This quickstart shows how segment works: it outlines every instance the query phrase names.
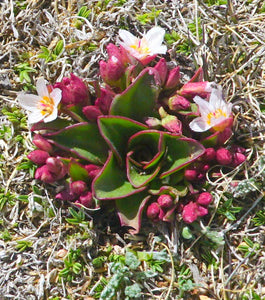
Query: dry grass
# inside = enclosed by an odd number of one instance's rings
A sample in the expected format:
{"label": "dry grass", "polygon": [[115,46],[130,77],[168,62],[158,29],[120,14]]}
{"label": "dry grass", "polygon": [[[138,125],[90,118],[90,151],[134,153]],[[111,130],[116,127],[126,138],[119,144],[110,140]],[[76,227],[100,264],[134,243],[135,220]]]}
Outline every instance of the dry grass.
{"label": "dry grass", "polygon": [[[1,229],[0,252],[0,299],[92,299],[103,278],[111,278],[110,261],[107,246],[112,245],[111,253],[123,256],[125,249],[166,251],[170,259],[163,267],[163,272],[143,283],[142,299],[265,299],[265,222],[260,224],[253,221],[259,211],[264,213],[264,140],[265,118],[264,110],[265,78],[265,10],[263,1],[227,1],[227,5],[209,5],[212,1],[131,1],[43,1],[31,0],[25,1],[5,0],[1,3],[0,23],[0,105],[10,111],[16,107],[16,94],[25,86],[31,89],[37,77],[42,75],[52,83],[73,72],[87,81],[97,78],[98,61],[106,56],[105,47],[110,42],[115,42],[119,27],[126,28],[136,34],[147,30],[155,24],[164,27],[168,33],[177,32],[179,38],[171,40],[169,58],[179,65],[186,81],[198,66],[203,66],[206,80],[215,81],[222,84],[228,100],[234,103],[235,122],[233,140],[247,149],[248,162],[211,182],[211,188],[215,196],[211,217],[202,221],[200,230],[193,229],[194,240],[184,240],[179,232],[183,224],[171,231],[168,227],[152,228],[146,223],[141,236],[136,239],[123,233],[110,219],[102,219],[99,212],[92,217],[86,214],[85,226],[72,225],[64,219],[70,217],[68,209],[52,200],[57,186],[44,186],[32,179],[28,169],[21,168],[27,153],[34,148],[22,114],[18,110],[14,122],[14,114],[4,113],[0,118],[0,176],[1,180],[0,201]],[[82,272],[71,280],[60,280],[59,272],[65,268],[64,260],[69,250],[82,250],[77,260],[83,264]],[[227,192],[233,195],[233,206],[243,208],[235,214],[236,220],[231,220],[219,212],[228,198]],[[52,51],[59,40],[63,41],[64,51],[48,61],[39,58],[42,46]],[[182,277],[190,280],[196,285],[189,290],[181,286],[180,276],[183,265],[190,269],[190,275]],[[22,62],[35,71],[29,72],[30,80],[21,82],[19,75]],[[75,16],[82,5],[91,10],[88,18]],[[91,260],[100,256],[107,258],[104,264],[97,269]],[[244,188],[231,190],[230,185],[235,179],[245,184]],[[244,249],[246,242],[245,238],[250,239],[254,244]],[[148,271],[148,265],[142,262],[141,271]],[[215,244],[208,232],[215,232]],[[123,299],[119,290],[115,299]],[[154,11],[160,11],[155,18]],[[163,242],[155,240],[159,236]]]}

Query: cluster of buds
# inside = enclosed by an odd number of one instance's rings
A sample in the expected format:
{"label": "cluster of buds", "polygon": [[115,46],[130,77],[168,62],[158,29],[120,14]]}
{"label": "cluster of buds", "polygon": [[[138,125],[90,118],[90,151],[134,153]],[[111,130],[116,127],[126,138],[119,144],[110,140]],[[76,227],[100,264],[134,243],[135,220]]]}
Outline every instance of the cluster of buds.
{"label": "cluster of buds", "polygon": [[93,198],[92,193],[90,189],[90,184],[92,180],[96,177],[99,172],[101,168],[98,166],[93,164],[89,164],[84,166],[84,167],[88,173],[88,178],[87,182],[80,180],[73,181],[62,191],[56,195],[56,199],[58,199],[64,201],[68,201],[73,203],[78,206],[83,206],[90,209],[95,208],[95,202]]}
{"label": "cluster of buds", "polygon": [[210,167],[217,164],[224,166],[235,167],[243,163],[246,159],[245,152],[244,148],[237,146],[235,146],[230,149],[227,149],[223,147],[216,149],[210,147],[205,149],[205,154],[201,157],[200,161],[196,162],[190,166],[185,170],[184,175],[185,179],[191,182],[196,182],[200,181],[205,180],[205,176]]}
{"label": "cluster of buds", "polygon": [[194,203],[193,201],[192,201],[185,205],[184,206],[182,211],[182,215],[183,221],[187,223],[191,223],[195,221],[199,217],[200,217],[204,216],[208,214],[208,205],[212,202],[213,198],[211,194],[208,192],[204,192],[198,195]]}
{"label": "cluster of buds", "polygon": [[53,89],[57,88],[61,90],[62,92],[61,104],[66,105],[82,105],[80,106],[88,105],[90,102],[90,97],[88,89],[84,82],[78,77],[71,73],[70,78],[66,77],[63,78],[61,82],[57,82],[53,85]]}
{"label": "cluster of buds", "polygon": [[165,221],[169,221],[175,208],[175,206],[174,201],[172,196],[167,194],[161,194],[157,199],[157,201],[150,204],[147,209],[147,217],[153,221],[154,222]]}
{"label": "cluster of buds", "polygon": [[57,157],[52,157],[48,152],[41,150],[38,149],[31,152],[27,156],[29,160],[30,160],[39,166],[36,171],[35,174],[35,179],[38,179],[46,183],[53,183],[58,180],[62,179],[67,173],[67,168],[65,164]]}

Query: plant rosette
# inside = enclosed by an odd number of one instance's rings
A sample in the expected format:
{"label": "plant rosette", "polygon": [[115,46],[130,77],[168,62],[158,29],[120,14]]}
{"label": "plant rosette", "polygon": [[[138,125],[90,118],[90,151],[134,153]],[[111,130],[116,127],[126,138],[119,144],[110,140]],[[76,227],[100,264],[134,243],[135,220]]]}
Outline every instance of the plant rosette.
{"label": "plant rosette", "polygon": [[[205,190],[206,174],[211,165],[237,166],[246,159],[243,149],[229,145],[233,125],[232,105],[224,100],[220,86],[203,80],[202,71],[200,67],[190,81],[184,84],[180,83],[180,70],[178,66],[171,68],[164,58],[157,59],[157,54],[165,54],[166,46],[162,45],[165,32],[156,26],[140,39],[125,31],[120,31],[120,47],[110,43],[107,47],[108,60],[99,62],[99,71],[101,82],[95,82],[90,88],[95,90],[94,95],[89,93],[89,89],[82,79],[72,74],[53,85],[46,86],[43,79],[39,80],[37,86],[38,96],[21,93],[18,97],[19,104],[31,113],[37,112],[38,117],[30,129],[35,133],[33,141],[37,148],[27,157],[39,166],[34,177],[47,183],[61,182],[66,188],[55,197],[64,201],[69,201],[89,209],[98,209],[106,201],[111,201],[116,209],[122,226],[129,226],[133,233],[139,233],[143,211],[154,222],[175,222],[179,214],[187,224],[208,213],[208,205],[213,201],[209,193],[207,200],[196,201]],[[33,124],[35,120],[32,116],[29,121]]]}

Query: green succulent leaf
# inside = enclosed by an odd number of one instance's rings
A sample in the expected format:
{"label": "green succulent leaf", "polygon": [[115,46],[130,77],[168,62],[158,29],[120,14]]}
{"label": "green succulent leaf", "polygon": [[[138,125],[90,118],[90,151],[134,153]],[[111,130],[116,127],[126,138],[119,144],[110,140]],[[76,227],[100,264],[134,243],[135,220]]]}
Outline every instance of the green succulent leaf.
{"label": "green succulent leaf", "polygon": [[147,129],[147,126],[132,120],[124,117],[114,116],[102,116],[98,118],[98,123],[101,134],[117,157],[121,165],[123,159],[125,159],[127,144],[130,137],[137,132],[142,130]]}
{"label": "green succulent leaf", "polygon": [[82,165],[78,163],[74,160],[72,159],[69,164],[69,173],[72,181],[76,181],[81,180],[87,182],[89,179],[89,175],[87,170]]}
{"label": "green succulent leaf", "polygon": [[160,176],[161,179],[181,169],[198,158],[204,153],[205,149],[202,145],[195,140],[187,138],[180,138],[172,134],[165,133],[166,152],[167,152],[165,160],[165,164],[163,167],[163,171]]}
{"label": "green succulent leaf", "polygon": [[134,234],[138,233],[141,225],[141,218],[142,212],[145,206],[145,205],[150,198],[150,194],[148,196],[146,191],[142,191],[142,192],[135,194],[125,198],[119,199],[116,200],[116,205],[121,224],[123,226],[129,226],[134,228],[135,229],[130,232]]}
{"label": "green succulent leaf", "polygon": [[152,130],[145,130],[137,133],[130,138],[128,145],[128,152],[126,160],[127,174],[129,180],[134,187],[138,188],[145,185],[153,179],[157,175],[161,168],[161,164],[160,162],[165,150],[163,139],[163,133],[158,131]]}
{"label": "green succulent leaf", "polygon": [[114,200],[120,198],[126,197],[127,200],[130,195],[141,192],[145,187],[139,189],[135,189],[128,180],[126,174],[125,170],[121,169],[117,160],[112,152],[111,152],[107,161],[106,162],[97,178],[95,179],[92,187],[95,197],[100,200]]}
{"label": "green succulent leaf", "polygon": [[150,112],[152,112],[155,106],[159,91],[159,87],[155,79],[155,70],[152,68],[146,68],[141,72],[130,86],[122,93],[116,96],[113,101],[111,105],[110,112],[111,115],[115,115],[127,117],[140,122],[143,122],[145,117],[150,116]]}
{"label": "green succulent leaf", "polygon": [[89,161],[96,164],[104,164],[107,158],[108,149],[107,145],[104,140],[101,136],[96,123],[87,123],[85,122],[70,126],[69,126],[54,133],[45,134],[50,142],[63,149],[71,152],[81,158]]}

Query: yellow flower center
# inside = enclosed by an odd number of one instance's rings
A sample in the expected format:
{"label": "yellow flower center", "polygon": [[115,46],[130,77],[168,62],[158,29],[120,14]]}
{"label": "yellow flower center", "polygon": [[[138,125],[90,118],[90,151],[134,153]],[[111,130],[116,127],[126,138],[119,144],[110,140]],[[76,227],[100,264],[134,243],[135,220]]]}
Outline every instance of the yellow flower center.
{"label": "yellow flower center", "polygon": [[150,54],[150,50],[146,41],[144,40],[146,39],[140,39],[139,41],[138,39],[138,44],[134,44],[130,46],[132,48],[138,52],[138,53],[148,55]]}
{"label": "yellow flower center", "polygon": [[41,100],[40,100],[38,104],[38,108],[40,109],[42,115],[49,115],[53,112],[54,108],[54,102],[53,98],[47,96],[43,96]]}
{"label": "yellow flower center", "polygon": [[219,109],[221,108],[217,109],[213,112],[208,113],[206,120],[207,124],[210,125],[212,124],[212,118],[217,119],[221,118],[219,117],[223,117],[227,118],[227,114],[221,109]]}

